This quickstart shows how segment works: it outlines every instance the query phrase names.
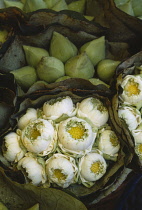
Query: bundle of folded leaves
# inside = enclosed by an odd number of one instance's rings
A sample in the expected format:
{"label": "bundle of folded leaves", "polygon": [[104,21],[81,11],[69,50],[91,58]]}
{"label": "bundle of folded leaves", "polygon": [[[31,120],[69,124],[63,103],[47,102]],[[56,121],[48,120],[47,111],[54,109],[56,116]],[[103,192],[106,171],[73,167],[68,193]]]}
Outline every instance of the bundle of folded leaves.
{"label": "bundle of folded leaves", "polygon": [[121,122],[123,129],[125,133],[127,132],[129,137],[128,142],[131,147],[132,152],[135,154],[134,159],[133,161],[137,162],[138,165],[134,165],[134,163],[132,167],[140,167],[141,169],[141,151],[141,131],[142,133],[141,125],[142,121],[141,116],[141,110],[142,106],[141,93],[142,89],[141,88],[141,64],[142,62],[141,57],[142,53],[140,50],[140,52],[134,55],[120,64],[116,70],[116,88],[117,92],[114,96],[112,101],[114,106],[114,111],[119,118]]}
{"label": "bundle of folded leaves", "polygon": [[[0,183],[7,192],[8,198],[1,192],[2,201],[9,209],[26,209],[38,202],[41,209],[64,209],[69,208],[86,209],[105,199],[121,186],[127,178],[131,179],[133,171],[140,170],[140,160],[141,156],[139,153],[141,145],[140,138],[134,141],[135,135],[140,135],[141,119],[140,113],[141,105],[140,76],[133,78],[125,75],[141,71],[141,53],[133,54],[141,48],[141,41],[138,46],[140,35],[136,33],[136,27],[141,34],[141,21],[125,15],[129,20],[126,25],[125,20],[119,22],[120,34],[117,41],[117,31],[114,31],[111,25],[110,17],[115,16],[114,23],[123,12],[117,9],[112,2],[108,1],[100,8],[108,15],[106,21],[87,21],[80,13],[67,11],[57,12],[49,10],[40,10],[30,13],[23,13],[20,9],[12,8],[0,12],[1,32],[5,35],[5,30],[13,34],[2,42],[0,65],[0,89],[2,97],[1,102],[1,125],[0,140],[1,144],[0,167]],[[120,120],[123,116],[123,109],[129,110],[128,117],[133,114],[133,124],[128,127],[129,118],[125,123]],[[126,37],[121,35],[122,31],[128,33],[132,19],[137,25],[131,26],[131,33]],[[132,39],[137,44],[137,48],[133,48]],[[108,14],[108,3],[112,10]],[[86,10],[89,13],[89,0]],[[123,78],[127,78],[122,83],[119,81]],[[135,95],[139,99],[130,98]],[[93,1],[98,2],[101,6],[102,1]],[[131,112],[130,109],[137,109],[137,110]]]}

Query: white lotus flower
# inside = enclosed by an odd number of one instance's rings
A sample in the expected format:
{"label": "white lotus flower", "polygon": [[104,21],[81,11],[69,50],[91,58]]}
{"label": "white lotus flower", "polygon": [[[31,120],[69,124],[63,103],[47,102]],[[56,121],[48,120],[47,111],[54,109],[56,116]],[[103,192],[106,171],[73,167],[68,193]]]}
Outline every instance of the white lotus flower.
{"label": "white lotus flower", "polygon": [[141,144],[142,142],[142,122],[137,128],[137,129],[131,131],[132,135],[133,135],[135,142],[135,144]]}
{"label": "white lotus flower", "polygon": [[139,75],[127,75],[123,80],[121,84],[121,86],[123,89],[123,91],[121,95],[120,96],[124,102],[130,103],[130,104],[134,105],[138,103],[138,102],[142,100],[142,77]]}
{"label": "white lotus flower", "polygon": [[108,120],[109,114],[107,109],[99,99],[91,97],[84,99],[82,102],[77,104],[77,116],[91,122],[94,126],[99,127],[104,125]]}
{"label": "white lotus flower", "polygon": [[27,149],[29,151],[35,153],[39,155],[44,156],[54,151],[54,150],[56,146],[56,141],[57,139],[56,132],[53,126],[49,121],[42,119],[39,118],[39,119],[32,121],[23,129],[21,133],[21,137],[23,144]]}
{"label": "white lotus flower", "polygon": [[72,100],[69,96],[65,96],[67,97],[60,97],[56,99],[51,99],[51,100],[44,103],[43,107],[43,111],[45,115],[47,118],[48,119],[55,120],[62,116],[63,115],[67,115],[69,117],[74,116],[76,113],[75,107]]}
{"label": "white lotus flower", "polygon": [[106,173],[107,165],[105,160],[102,155],[101,155],[97,153],[91,152],[82,157],[79,162],[79,173],[80,179],[82,183],[83,184],[88,187],[91,187],[94,183],[94,182],[98,180]]}
{"label": "white lotus flower", "polygon": [[142,119],[141,118],[141,114],[139,110],[134,107],[128,106],[120,106],[118,109],[118,116],[123,119],[126,123],[130,131],[136,129],[139,124],[140,124]]}
{"label": "white lotus flower", "polygon": [[70,184],[78,182],[77,181],[77,175],[78,169],[75,163],[75,161],[72,157],[65,155],[56,153],[52,156],[46,161],[46,172],[48,179],[50,183],[55,183],[59,186],[60,186],[64,188],[68,187]]}
{"label": "white lotus flower", "polygon": [[23,115],[18,121],[18,126],[20,130],[21,128],[21,130],[25,128],[23,127],[26,127],[29,122],[33,120],[37,119],[37,110],[33,108],[28,108],[26,112],[27,113]]}
{"label": "white lotus flower", "polygon": [[61,149],[63,153],[70,153],[74,155],[75,156],[81,156],[91,151],[93,143],[94,143],[96,135],[97,134],[93,132],[92,129],[91,125],[84,120],[76,117],[71,117],[73,118],[68,118],[68,119],[61,122],[60,123],[58,129],[58,138],[59,142],[58,144]]}
{"label": "white lotus flower", "polygon": [[20,160],[25,154],[26,153],[26,149],[24,147],[21,142],[20,136],[18,135],[14,132],[11,132],[5,136],[4,139],[3,151],[3,155],[8,161],[13,162],[15,161],[16,162]]}
{"label": "white lotus flower", "polygon": [[98,138],[98,147],[100,151],[103,151],[101,152],[110,156],[115,156],[116,154],[116,157],[120,148],[120,143],[117,136],[116,135],[114,131],[105,129],[104,130],[102,129]]}
{"label": "white lotus flower", "polygon": [[31,182],[34,185],[44,184],[45,183],[47,179],[45,171],[45,166],[44,159],[35,156],[30,153],[27,153],[26,156],[21,159],[18,163],[17,168],[22,171],[25,176],[25,178],[27,182]]}

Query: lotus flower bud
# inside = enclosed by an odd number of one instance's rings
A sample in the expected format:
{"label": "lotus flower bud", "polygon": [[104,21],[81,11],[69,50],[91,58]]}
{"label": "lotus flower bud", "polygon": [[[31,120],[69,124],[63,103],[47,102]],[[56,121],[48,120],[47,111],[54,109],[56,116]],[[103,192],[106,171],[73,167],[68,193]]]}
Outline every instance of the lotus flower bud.
{"label": "lotus flower bud", "polygon": [[37,66],[37,73],[40,80],[43,80],[49,83],[55,82],[57,79],[65,75],[64,64],[58,59],[54,57],[43,57],[40,61]]}
{"label": "lotus flower bud", "polygon": [[44,159],[42,159],[39,157],[37,157],[31,154],[32,153],[27,153],[18,163],[17,168],[22,171],[25,176],[25,178],[27,182],[31,182],[32,184],[37,186],[41,184],[44,184],[46,182],[47,178],[45,172],[45,164]]}
{"label": "lotus flower bud", "polygon": [[99,154],[94,152],[91,152],[80,158],[79,163],[79,172],[81,183],[87,187],[91,187],[94,183],[94,182],[98,180],[106,173],[107,165],[105,160],[102,155]]}
{"label": "lotus flower bud", "polygon": [[48,83],[47,82],[38,80],[38,81],[33,84],[28,90],[28,93],[33,92],[33,89],[35,91],[40,89],[44,89],[47,88]]}
{"label": "lotus flower bud", "polygon": [[102,84],[108,87],[109,89],[110,86],[101,80],[97,78],[92,78],[88,80],[94,85],[98,85]]}
{"label": "lotus flower bud", "polygon": [[115,0],[115,2],[116,6],[127,3],[129,0]]}
{"label": "lotus flower bud", "polygon": [[58,1],[51,9],[55,11],[67,10],[68,8],[67,4],[65,0],[58,0]]}
{"label": "lotus flower bud", "polygon": [[93,65],[86,53],[84,53],[86,52],[82,53],[69,59],[65,64],[65,73],[66,75],[71,77],[73,78],[77,78],[88,79],[92,78],[95,72],[94,66]]}
{"label": "lotus flower bud", "polygon": [[39,210],[40,208],[40,206],[38,202],[37,204],[36,204],[33,206],[27,209],[28,210]]}
{"label": "lotus flower bud", "polygon": [[128,127],[130,131],[136,129],[139,124],[140,124],[142,119],[141,118],[141,114],[139,110],[138,110],[134,107],[127,106],[123,105],[125,106],[120,106],[118,110],[118,116],[124,120]]}
{"label": "lotus flower bud", "polygon": [[22,3],[25,4],[26,0],[21,0]]}
{"label": "lotus flower bud", "polygon": [[75,162],[75,159],[66,155],[61,154],[57,153],[56,153],[46,161],[46,173],[50,183],[54,183],[61,187],[66,188],[71,184],[76,183],[77,179],[77,175],[78,169]]}
{"label": "lotus flower bud", "polygon": [[8,210],[8,209],[1,201],[0,203],[0,209],[3,210]]}
{"label": "lotus flower bud", "polygon": [[23,10],[24,4],[21,2],[16,1],[4,0],[4,3],[6,8],[9,7],[16,7],[22,10]]}
{"label": "lotus flower bud", "polygon": [[109,114],[107,109],[99,99],[91,97],[85,99],[84,100],[77,104],[77,116],[86,120],[94,126],[98,128],[99,127],[103,126],[108,120]]}
{"label": "lotus flower bud", "polygon": [[94,66],[96,66],[98,63],[100,61],[104,59],[105,59],[105,37],[103,36],[101,37],[96,39],[92,41],[86,43],[81,47],[79,51],[82,53],[82,52],[86,52],[86,53],[90,59]]}
{"label": "lotus flower bud", "polygon": [[0,9],[6,8],[5,7],[4,0],[1,0],[0,3]]}
{"label": "lotus flower bud", "polygon": [[28,124],[30,122],[33,120],[37,119],[37,110],[33,108],[29,108],[28,110],[27,108],[26,114],[23,115],[18,121],[18,126],[20,130],[21,128],[21,130],[25,128]]}
{"label": "lotus flower bud", "polygon": [[132,16],[134,16],[134,12],[132,7],[132,3],[133,2],[129,1],[124,4],[121,3],[121,4],[117,6],[119,9],[128,14]]}
{"label": "lotus flower bud", "polygon": [[78,51],[76,47],[68,38],[63,36],[62,34],[55,32],[53,32],[53,34],[50,44],[50,56],[56,57],[56,58],[60,60],[64,63],[65,62],[70,58],[76,55],[77,55],[77,51]]}
{"label": "lotus flower bud", "polygon": [[135,16],[137,17],[142,15],[142,6],[139,0],[133,0],[132,2],[132,6],[134,13]]}
{"label": "lotus flower bud", "polygon": [[64,76],[62,77],[61,77],[54,82],[57,82],[64,81],[64,80],[72,78],[68,76]]}
{"label": "lotus flower bud", "polygon": [[26,67],[23,67],[19,69],[14,70],[9,73],[12,73],[13,74],[18,85],[24,90],[26,90],[37,81],[37,76],[36,72],[34,68],[29,66],[24,66]]}
{"label": "lotus flower bud", "polygon": [[132,105],[135,105],[142,100],[142,77],[139,75],[127,75],[123,80],[121,84],[121,86],[123,89],[123,91],[121,95],[120,96],[120,97],[123,101],[128,103]]}
{"label": "lotus flower bud", "polygon": [[118,152],[120,148],[120,143],[117,136],[116,135],[114,131],[105,129],[103,131],[103,128],[100,132],[100,136],[98,138],[98,149],[103,152],[103,153],[108,155],[113,156],[117,155]]}
{"label": "lotus flower bud", "polygon": [[46,4],[48,9],[51,9],[54,5],[58,3],[59,0],[44,0],[44,1]]}
{"label": "lotus flower bud", "polygon": [[42,57],[46,56],[50,56],[49,55],[48,51],[42,48],[35,47],[29,46],[24,45],[23,48],[26,56],[26,60],[29,66],[35,67],[36,69],[37,64],[38,64]]}
{"label": "lotus flower bud", "polygon": [[68,5],[68,9],[74,11],[81,13],[84,13],[85,5],[85,0],[77,0],[79,1],[74,1],[69,4]]}
{"label": "lotus flower bud", "polygon": [[26,12],[31,12],[35,11],[39,9],[46,9],[47,7],[46,3],[42,0],[29,0],[31,1],[27,0],[25,1],[27,2],[25,2],[23,10]]}
{"label": "lotus flower bud", "polygon": [[38,203],[33,206],[27,209],[28,210],[39,210],[39,203]]}
{"label": "lotus flower bud", "polygon": [[3,155],[8,161],[13,162],[15,161],[16,162],[20,160],[25,155],[26,151],[26,150],[22,144],[21,141],[20,136],[14,132],[12,132],[8,134],[4,137],[4,140]]}
{"label": "lotus flower bud", "polygon": [[84,16],[87,20],[92,21],[94,18],[94,16],[89,16],[86,15]]}
{"label": "lotus flower bud", "polygon": [[76,114],[76,110],[72,100],[69,96],[65,96],[67,97],[62,97],[61,99],[61,97],[54,99],[52,99],[44,103],[43,107],[43,111],[47,119],[55,120],[63,116],[63,115],[67,115],[69,117],[74,116]]}
{"label": "lotus flower bud", "polygon": [[116,61],[109,59],[105,59],[103,60],[98,63],[96,71],[97,71],[97,74],[99,78],[100,79],[105,82],[108,82],[109,83],[113,76],[115,72],[116,67],[120,64],[120,61]]}

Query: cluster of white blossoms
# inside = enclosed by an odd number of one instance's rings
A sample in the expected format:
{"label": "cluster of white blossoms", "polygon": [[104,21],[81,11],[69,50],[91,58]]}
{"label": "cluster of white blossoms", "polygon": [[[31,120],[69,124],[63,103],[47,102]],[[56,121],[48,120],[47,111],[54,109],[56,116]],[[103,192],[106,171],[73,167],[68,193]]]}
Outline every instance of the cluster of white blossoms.
{"label": "cluster of white blossoms", "polygon": [[142,76],[140,75],[127,75],[123,80],[121,84],[122,89],[123,89],[121,94],[120,95],[119,100],[120,98],[120,103],[118,111],[118,116],[125,121],[126,124],[131,133],[134,138],[135,144],[135,149],[136,153],[142,161]]}
{"label": "cluster of white blossoms", "polygon": [[104,155],[107,155],[107,158],[117,157],[120,147],[120,143],[114,131],[113,132],[108,124],[109,114],[107,109],[100,99],[92,97],[87,98],[75,104],[69,95],[50,100],[44,103],[42,107],[38,109],[31,108],[27,109],[26,113],[19,119],[17,125],[18,127],[16,131],[11,132],[4,137],[3,148],[3,155],[11,164],[11,166],[16,165],[18,170],[21,170],[25,176],[26,181],[38,186],[41,185],[48,186],[53,185],[65,188],[74,183],[82,184],[88,187],[90,187],[105,174],[108,166],[107,161]]}

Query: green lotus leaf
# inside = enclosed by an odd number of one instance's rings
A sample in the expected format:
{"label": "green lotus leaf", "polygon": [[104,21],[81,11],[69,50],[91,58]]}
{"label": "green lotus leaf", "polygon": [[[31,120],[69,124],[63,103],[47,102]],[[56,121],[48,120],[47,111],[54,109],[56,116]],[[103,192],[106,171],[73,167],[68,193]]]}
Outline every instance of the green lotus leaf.
{"label": "green lotus leaf", "polygon": [[20,68],[26,64],[25,56],[22,48],[22,44],[18,37],[15,37],[15,38],[11,44],[7,46],[9,47],[8,48],[7,50],[4,54],[0,60],[0,67],[2,72],[7,73],[11,71],[12,70],[14,70]]}
{"label": "green lotus leaf", "polygon": [[130,51],[128,43],[122,42],[110,42],[106,41],[106,58],[118,61],[118,60],[122,61],[120,60],[124,60],[130,56]]}
{"label": "green lotus leaf", "polygon": [[48,207],[47,206],[52,210],[56,208],[57,210],[64,209],[68,206],[68,209],[71,210],[75,209],[76,210],[80,209],[83,210],[87,210],[87,209],[83,203],[76,198],[70,195],[69,194],[58,189],[49,188],[45,188],[41,189],[29,184],[27,185],[23,185],[16,182],[11,181],[7,176],[5,176],[4,172],[1,168],[0,171],[0,184],[2,187],[0,191],[0,196],[3,201],[3,204],[9,209],[23,209],[21,208],[27,209],[34,205],[36,203],[40,203],[40,207],[41,209],[45,209]]}
{"label": "green lotus leaf", "polygon": [[13,113],[15,109],[15,102],[14,102],[16,98],[16,85],[14,79],[14,78],[11,74],[5,75],[1,74],[0,77],[0,93],[1,97],[0,102],[0,135],[6,131],[12,125],[10,121],[10,117]]}
{"label": "green lotus leaf", "polygon": [[[94,22],[87,21],[82,14],[78,13],[79,12],[71,11],[67,10],[58,12],[54,11],[47,10],[43,10],[41,11],[37,11],[30,14],[28,21],[29,26],[33,26],[37,27],[42,26],[44,25],[43,30],[49,27],[49,25],[56,24],[68,27],[68,28],[73,30],[77,32],[82,31],[89,33],[93,35],[100,36],[101,34],[106,32],[107,28],[100,26],[102,25],[97,24]],[[41,32],[41,27],[40,30]],[[28,35],[28,30],[27,33]],[[34,35],[34,30],[33,33]],[[58,22],[57,20],[58,18]],[[24,28],[23,29],[24,31]],[[26,31],[25,32],[26,34]]]}
{"label": "green lotus leaf", "polygon": [[23,96],[23,98],[28,97],[32,97],[32,99],[38,99],[36,98],[47,94],[55,95],[60,92],[69,91],[79,96],[86,96],[93,93],[93,94],[97,93],[102,96],[106,96],[109,97],[111,96],[111,92],[109,88],[108,87],[103,85],[99,85],[99,87],[90,83],[88,80],[77,78],[69,78],[69,79],[58,82],[48,84],[44,82],[45,83],[38,82],[34,84],[29,89]]}

